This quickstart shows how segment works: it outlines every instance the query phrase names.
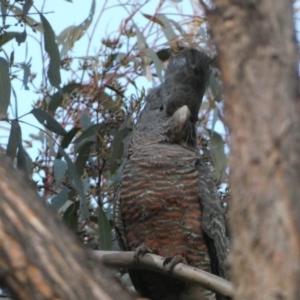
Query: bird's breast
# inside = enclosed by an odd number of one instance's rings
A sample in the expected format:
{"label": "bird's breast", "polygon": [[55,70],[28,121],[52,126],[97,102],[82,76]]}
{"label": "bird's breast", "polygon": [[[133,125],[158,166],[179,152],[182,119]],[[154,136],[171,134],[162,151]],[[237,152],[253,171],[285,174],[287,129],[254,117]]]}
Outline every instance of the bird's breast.
{"label": "bird's breast", "polygon": [[130,250],[134,250],[143,243],[159,255],[166,256],[182,255],[195,266],[199,263],[204,267],[208,265],[207,249],[203,239],[203,234],[201,226],[201,217],[202,213],[199,198],[199,175],[195,165],[197,157],[194,151],[173,147],[162,146],[149,149],[145,148],[131,156],[124,171],[121,194],[121,213],[125,228],[127,240]]}

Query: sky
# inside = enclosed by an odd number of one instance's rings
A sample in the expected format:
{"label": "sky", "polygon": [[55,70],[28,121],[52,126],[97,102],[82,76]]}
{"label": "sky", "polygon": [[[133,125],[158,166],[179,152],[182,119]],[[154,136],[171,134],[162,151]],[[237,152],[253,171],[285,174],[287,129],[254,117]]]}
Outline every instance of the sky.
{"label": "sky", "polygon": [[[122,21],[128,17],[128,11],[119,3],[136,2],[140,3],[144,1],[109,0],[108,2],[96,0],[96,7],[92,22],[87,31],[88,34],[83,36],[80,40],[76,42],[72,52],[72,56],[76,56],[95,55],[98,51],[101,43],[101,39],[107,37],[112,33],[117,32]],[[88,18],[91,8],[92,0],[74,0],[71,2],[63,0],[58,0],[54,1],[48,0],[43,1],[39,0],[34,0],[34,5],[29,12],[30,17],[40,22],[37,10],[42,12],[51,25],[56,35],[59,35],[66,27],[82,24],[84,20]],[[41,81],[41,75],[43,71],[43,67],[41,63],[41,43],[42,37],[40,33],[35,33],[29,28],[27,28],[27,40],[19,46],[14,39],[3,46],[3,48],[9,58],[11,52],[14,51],[14,63],[28,62],[31,58],[31,71],[38,74],[34,82],[38,88]],[[13,80],[13,88],[16,94],[19,117],[29,112],[32,108],[32,103],[38,99],[38,95],[34,93],[33,88],[29,86],[30,90],[25,90],[21,81]],[[152,15],[154,13],[159,1],[155,0],[150,0],[140,11]],[[0,142],[5,144],[5,140],[7,140],[10,126],[6,123],[0,122]],[[29,139],[29,134],[33,133],[37,134],[39,130],[29,125],[22,124],[23,139]],[[22,120],[39,128],[42,127],[31,114],[22,118]],[[138,26],[145,24],[145,18],[138,12],[133,19]],[[192,13],[191,6],[180,2],[175,4],[178,8],[182,7],[185,12]],[[167,0],[164,5],[171,12],[176,13],[173,2],[179,2]],[[15,100],[12,94],[11,99],[12,106],[9,110],[10,117],[13,117],[15,109]],[[33,159],[36,154],[36,147],[41,146],[37,144],[32,148],[26,149]],[[91,35],[92,31],[95,31],[88,54],[87,49],[88,37]],[[69,74],[61,72],[62,78],[62,83],[66,82],[70,78]],[[23,28],[19,26],[11,26],[8,31],[23,31]],[[151,87],[151,83],[144,78],[141,83],[147,88]],[[11,18],[6,18],[6,24],[14,24]],[[108,9],[101,13],[105,2]]]}

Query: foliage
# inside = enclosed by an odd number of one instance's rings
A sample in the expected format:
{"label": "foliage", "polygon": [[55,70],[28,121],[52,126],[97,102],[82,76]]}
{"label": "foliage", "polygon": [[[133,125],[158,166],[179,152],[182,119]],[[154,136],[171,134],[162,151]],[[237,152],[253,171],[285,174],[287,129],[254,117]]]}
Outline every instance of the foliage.
{"label": "foliage", "polygon": [[[2,52],[0,59],[0,121],[11,124],[8,140],[1,144],[9,156],[16,161],[17,167],[26,171],[35,183],[39,192],[62,217],[70,227],[80,235],[93,248],[109,249],[111,245],[111,217],[114,188],[119,183],[121,171],[126,161],[124,153],[134,121],[143,105],[145,90],[138,82],[141,77],[145,77],[156,85],[163,81],[163,71],[172,50],[182,47],[199,47],[214,57],[214,52],[207,43],[206,23],[201,17],[201,8],[195,5],[188,8],[193,13],[185,14],[177,3],[158,2],[153,16],[143,12],[144,3],[137,1],[118,2],[119,7],[126,10],[128,14],[127,18],[120,21],[119,31],[102,37],[101,44],[95,55],[89,55],[90,42],[96,38],[94,28],[101,25],[101,15],[110,9],[113,14],[114,6],[108,7],[108,3],[104,2],[96,18],[96,1],[92,0],[89,14],[81,24],[66,27],[59,35],[55,35],[46,14],[36,8],[32,0],[7,1],[1,0],[2,24],[0,31],[0,45]],[[218,184],[227,183],[226,156],[227,133],[222,117],[222,94],[217,73],[213,71],[207,91],[206,98],[201,107],[199,129],[199,142],[202,146],[202,153],[212,162]],[[32,114],[40,124],[40,135],[32,135],[32,140],[23,140],[22,135],[23,125],[22,116],[17,115],[17,102],[15,106],[15,115],[8,115],[8,108],[11,100],[11,88],[16,80],[22,80],[25,90],[32,88],[38,96],[28,114]],[[14,52],[8,53],[4,50],[7,43],[13,39],[21,46],[27,42],[29,29],[35,37],[41,35],[43,39],[42,56],[32,58],[39,61],[44,71],[38,88],[36,82],[37,76],[31,68],[31,61],[15,62]],[[77,41],[89,33],[89,42],[87,46],[87,55],[73,55],[72,51]],[[37,140],[41,142],[36,159],[32,160],[26,150]],[[24,30],[19,33],[12,29],[13,24],[8,21],[8,16],[13,17]],[[142,25],[135,23],[135,16],[142,13],[143,19]],[[222,129],[222,134],[216,132],[216,126]]]}

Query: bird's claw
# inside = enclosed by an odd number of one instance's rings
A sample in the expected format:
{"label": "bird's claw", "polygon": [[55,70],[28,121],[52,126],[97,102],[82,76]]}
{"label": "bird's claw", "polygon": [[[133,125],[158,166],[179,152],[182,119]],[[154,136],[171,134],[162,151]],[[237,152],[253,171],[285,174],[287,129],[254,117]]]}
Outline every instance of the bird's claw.
{"label": "bird's claw", "polygon": [[163,265],[166,269],[168,273],[171,273],[176,265],[179,263],[182,263],[187,264],[187,262],[185,258],[181,255],[178,255],[174,256],[168,257],[164,260]]}
{"label": "bird's claw", "polygon": [[153,253],[151,249],[150,249],[144,245],[140,245],[142,246],[137,247],[135,251],[134,258],[135,263],[139,263],[139,257],[142,256],[142,258],[145,254],[149,253]]}

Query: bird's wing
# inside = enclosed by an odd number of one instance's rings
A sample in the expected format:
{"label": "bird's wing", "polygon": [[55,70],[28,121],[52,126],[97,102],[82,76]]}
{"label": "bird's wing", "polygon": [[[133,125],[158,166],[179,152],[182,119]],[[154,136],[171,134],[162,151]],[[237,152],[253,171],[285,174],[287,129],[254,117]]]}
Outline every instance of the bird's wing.
{"label": "bird's wing", "polygon": [[227,245],[226,231],[224,213],[221,204],[219,195],[217,190],[216,185],[208,166],[204,163],[198,160],[197,167],[199,174],[199,197],[201,206],[203,211],[202,218],[202,227],[208,238],[208,245],[212,262],[212,271],[217,275],[226,278],[225,265],[225,261],[228,252]]}
{"label": "bird's wing", "polygon": [[114,198],[114,211],[113,218],[116,236],[120,247],[123,251],[128,250],[128,246],[127,244],[125,230],[124,225],[121,214],[121,202],[120,197],[121,189],[122,185],[120,184],[117,189]]}

